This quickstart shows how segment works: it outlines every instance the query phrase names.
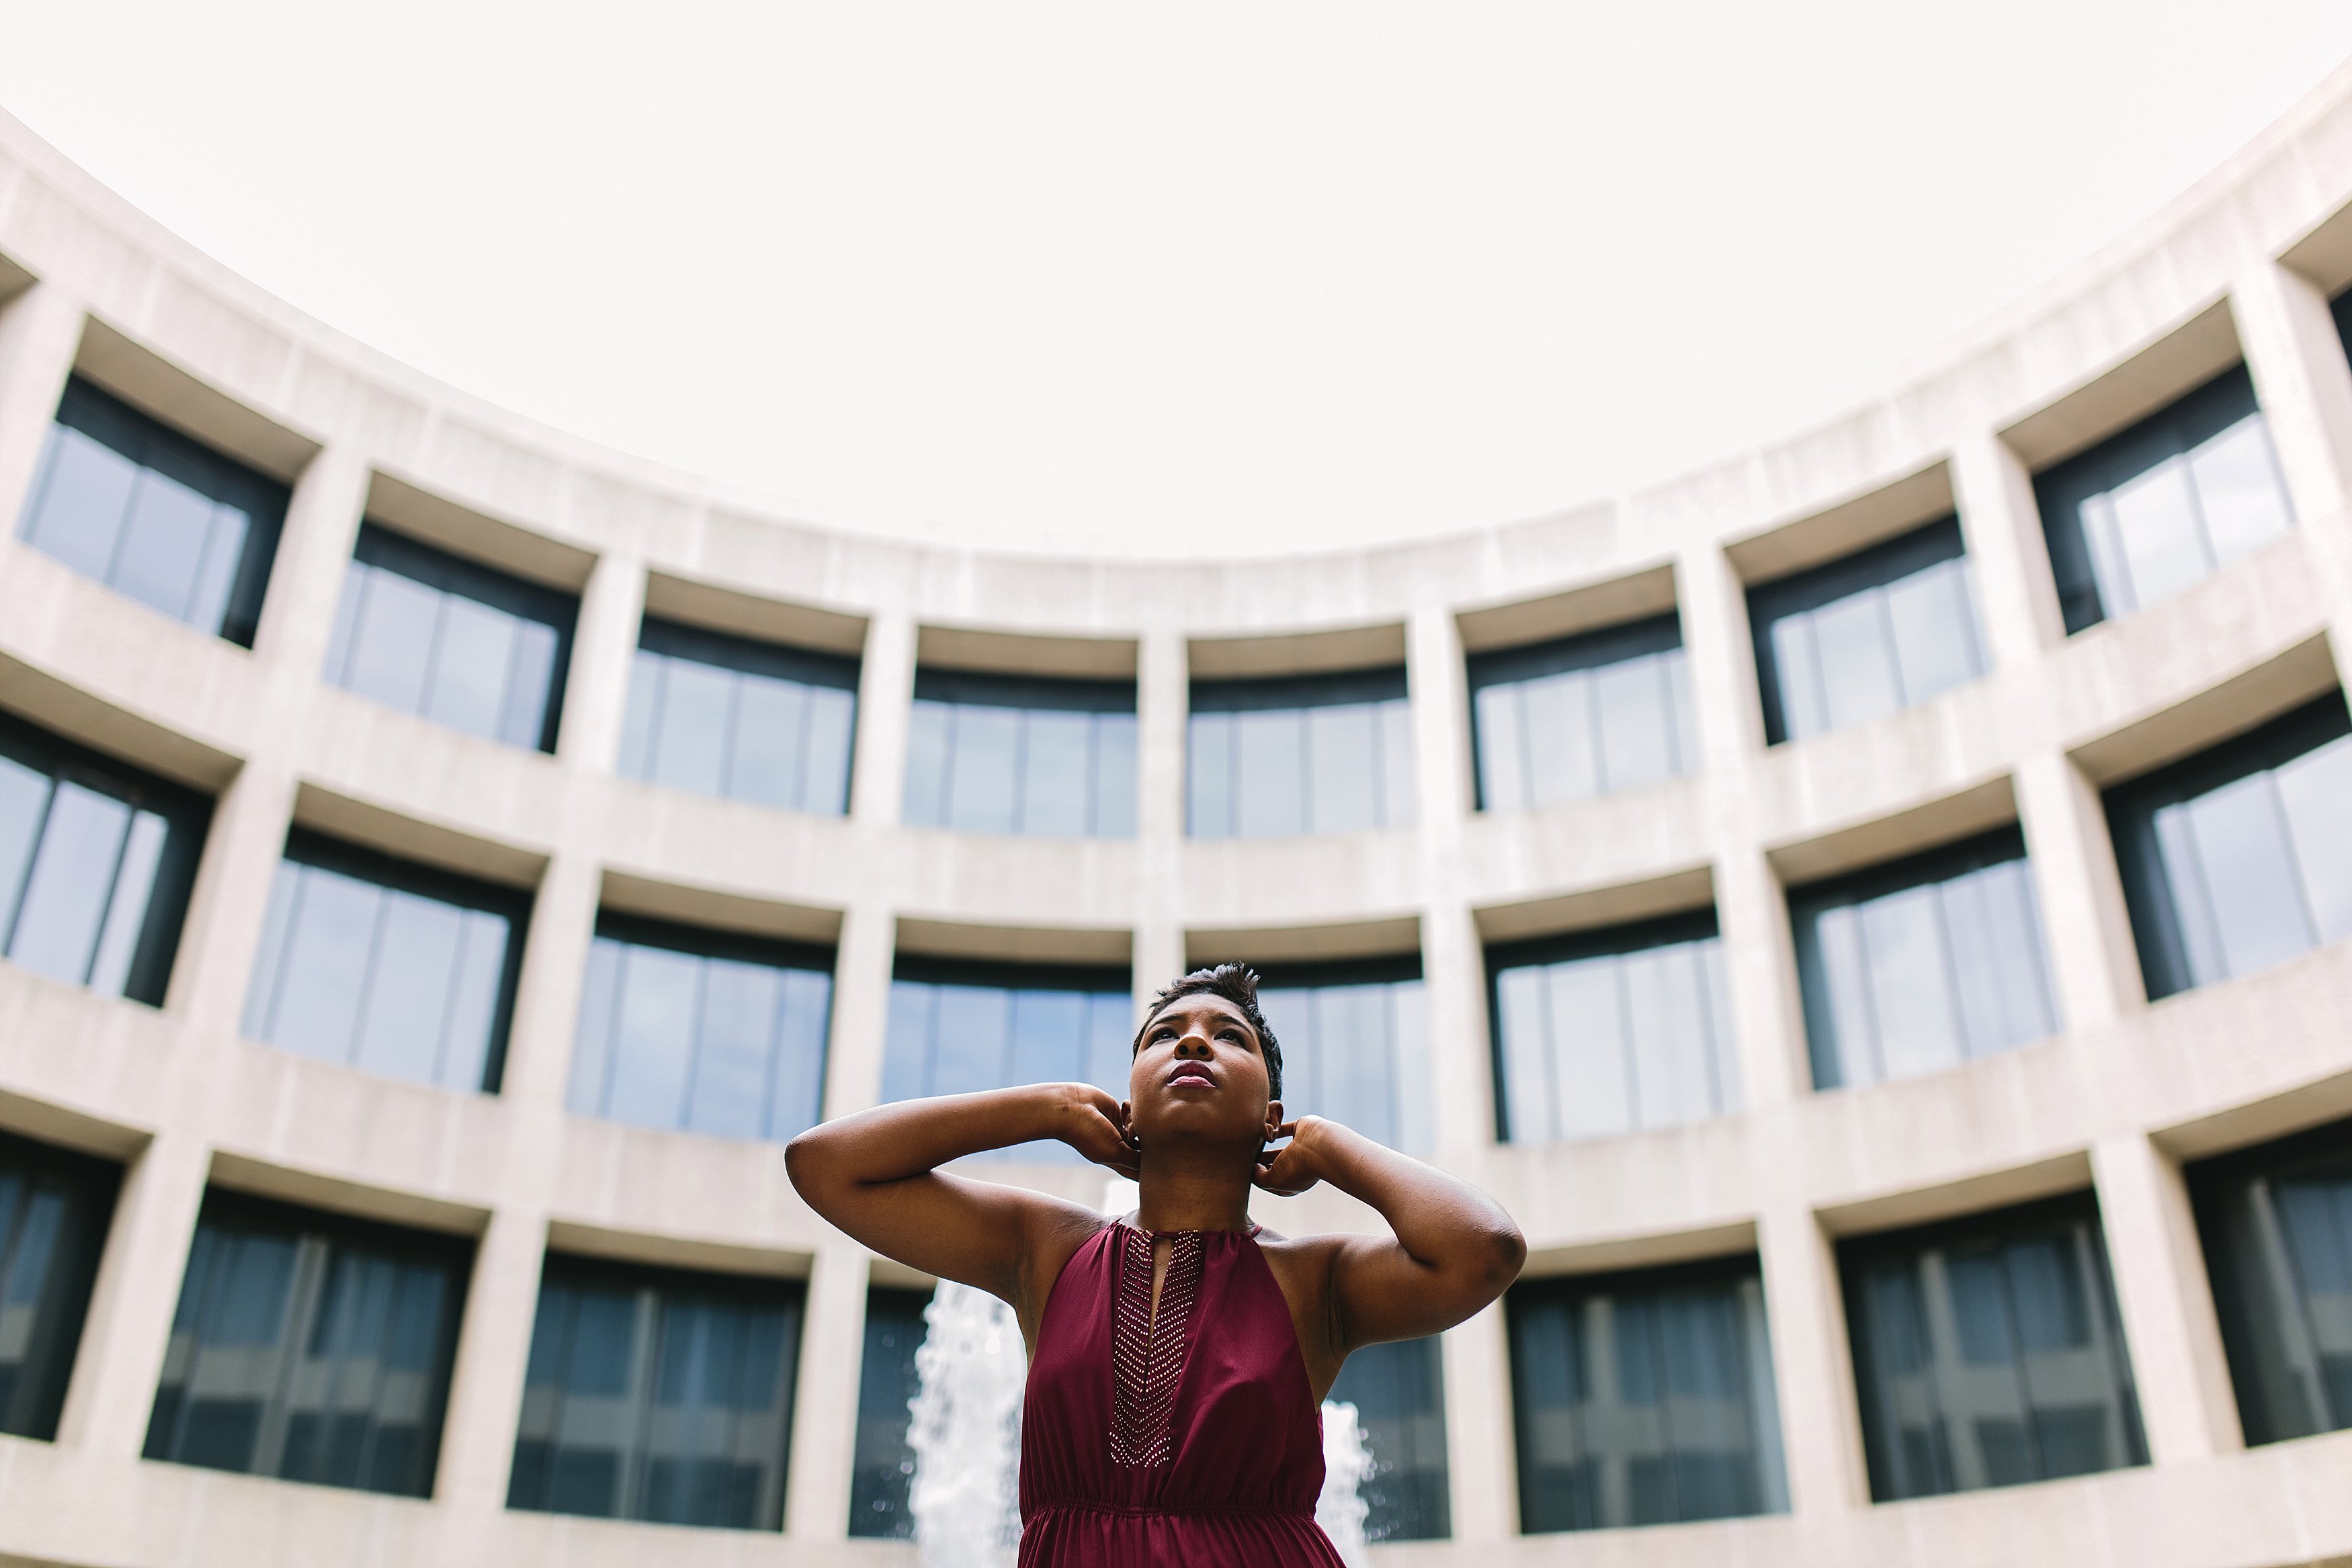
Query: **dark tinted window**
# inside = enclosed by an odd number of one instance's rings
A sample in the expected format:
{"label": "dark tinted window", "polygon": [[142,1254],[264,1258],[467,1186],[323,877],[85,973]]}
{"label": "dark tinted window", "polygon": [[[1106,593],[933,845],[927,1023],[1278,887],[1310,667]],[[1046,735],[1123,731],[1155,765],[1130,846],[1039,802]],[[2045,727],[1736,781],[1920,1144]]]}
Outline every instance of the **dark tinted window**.
{"label": "dark tinted window", "polygon": [[1789,1507],[1759,1266],[1750,1258],[1622,1274],[1521,1282],[1507,1297],[1518,1456],[1521,1529],[1529,1533],[1671,1522],[1781,1511]]}
{"label": "dark tinted window", "polygon": [[431,1493],[456,1339],[474,1248],[461,1239],[360,1222],[215,1190],[205,1197],[174,1318],[145,1448],[146,1458],[420,1498]]}
{"label": "dark tinted window", "polygon": [[2352,1427],[2352,1123],[2345,1121],[2273,1145],[2193,1165],[2187,1173],[2246,1438],[2260,1444]]}
{"label": "dark tinted window", "polygon": [[1328,1117],[1395,1149],[1426,1155],[1433,1140],[1430,1106],[1433,1086],[1427,1004],[1419,959],[1417,956],[1276,967],[1263,971],[1259,994],[1262,1009],[1284,1053],[1284,1106],[1286,1117],[1312,1114]]}
{"label": "dark tinted window", "polygon": [[119,1170],[112,1165],[0,1134],[0,1433],[47,1440],[54,1437],[119,1184]]}
{"label": "dark tinted window", "polygon": [[1356,1407],[1372,1466],[1360,1490],[1369,1508],[1364,1531],[1368,1541],[1441,1539],[1450,1536],[1450,1505],[1440,1341],[1432,1338],[1366,1346],[1350,1354],[1327,1397]]}
{"label": "dark tinted window", "polygon": [[2233,368],[2133,427],[2036,476],[2035,488],[2067,630],[2072,633],[2168,597],[2289,528],[2294,520],[2251,378],[2242,366]]}
{"label": "dark tinted window", "polygon": [[371,523],[362,528],[346,576],[324,674],[328,682],[403,712],[418,715],[466,734],[543,751],[553,751],[576,610],[574,598],[408,539]]}
{"label": "dark tinted window", "polygon": [[510,1483],[509,1508],[673,1523],[768,1531],[780,1530],[802,1308],[798,1283],[630,1268],[551,1255],[543,1275]]}
{"label": "dark tinted window", "polygon": [[2338,693],[2228,743],[2108,792],[2106,807],[2148,993],[2156,998],[2265,969],[2319,946],[2352,936],[2352,726]]}
{"label": "dark tinted window", "polygon": [[[1125,1100],[1129,1080],[1133,1006],[1128,970],[969,962],[901,955],[893,972],[881,1099],[887,1101],[981,1091],[1036,1082],[1087,1082]],[[1058,1162],[1077,1158],[1065,1144],[1043,1141],[1025,1144],[984,1157]]]}
{"label": "dark tinted window", "polygon": [[2043,1038],[2056,1030],[2055,1008],[2044,967],[2036,898],[2021,831],[2009,829],[1865,873],[1794,890],[1790,902],[1816,1088],[1855,1086],[1933,1072]]}
{"label": "dark tinted window", "polygon": [[1750,590],[1748,601],[1769,742],[1776,743],[1858,725],[1918,704],[1983,674],[1960,528],[1953,517],[1832,563]]}
{"label": "dark tinted window", "polygon": [[1849,1239],[1838,1246],[1873,1496],[1888,1500],[2078,1475],[2147,1462],[2128,1357],[2114,1299],[2095,1199],[2086,1194],[1925,1228]]}
{"label": "dark tinted window", "polygon": [[831,993],[831,952],[798,945],[609,915],[600,918],[589,961],[575,1045],[569,1103],[574,1112],[642,1125],[742,1138],[788,1139],[819,1121]]}
{"label": "dark tinted window", "polygon": [[920,1387],[916,1358],[928,1327],[924,1314],[932,1291],[876,1288],[868,1291],[854,1461],[849,1532],[854,1537],[910,1539],[914,1526],[908,1502],[915,1458],[908,1441],[911,1402]]}
{"label": "dark tinted window", "polygon": [[297,830],[290,834],[274,883],[242,1022],[247,1037],[319,1059],[461,1092],[497,1091],[530,906],[527,894],[451,875]]}
{"label": "dark tinted window", "polygon": [[1136,698],[1134,683],[1053,679],[922,668],[917,674],[908,739],[905,819],[909,824],[977,832],[1065,837],[1132,837],[1136,814]]}
{"label": "dark tinted window", "polygon": [[287,489],[137,412],[79,377],[69,378],[29,494],[19,532],[35,548],[188,625],[250,647],[289,500]]}
{"label": "dark tinted window", "polygon": [[1632,789],[1695,771],[1699,763],[1678,617],[1671,615],[1536,645],[1474,654],[1467,660],[1480,808],[1500,811],[1544,806]]}
{"label": "dark tinted window", "polygon": [[1500,1136],[1514,1142],[1542,1142],[1600,1136],[1705,1119],[1736,1109],[1740,1102],[1737,1056],[1715,918],[1711,913],[1494,948],[1488,954]]}
{"label": "dark tinted window", "polygon": [[817,814],[842,815],[846,810],[858,662],[853,658],[811,653],[647,618],[643,623],[632,678],[618,768],[626,776],[694,792]]}
{"label": "dark tinted window", "polygon": [[1190,833],[1203,838],[1277,836],[1351,831],[1412,824],[1415,815],[1414,757],[1404,668],[1308,676],[1192,683],[1189,732]]}
{"label": "dark tinted window", "polygon": [[0,715],[0,951],[17,965],[49,977],[155,1005],[163,999],[210,815],[210,802],[186,790]]}

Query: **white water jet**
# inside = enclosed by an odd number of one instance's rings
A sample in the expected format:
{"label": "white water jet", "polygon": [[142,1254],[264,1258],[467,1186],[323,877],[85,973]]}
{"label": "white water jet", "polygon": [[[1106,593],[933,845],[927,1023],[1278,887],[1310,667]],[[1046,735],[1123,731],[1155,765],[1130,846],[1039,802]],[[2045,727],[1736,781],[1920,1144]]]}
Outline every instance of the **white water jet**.
{"label": "white water jet", "polygon": [[1362,1495],[1363,1484],[1370,1475],[1374,1462],[1354,1405],[1326,1400],[1320,1408],[1326,1477],[1316,1506],[1316,1519],[1349,1568],[1369,1568],[1365,1525],[1370,1506]]}
{"label": "white water jet", "polygon": [[1021,1333],[1012,1308],[985,1291],[942,1281],[926,1310],[927,1335],[916,1356],[919,1390],[910,1404],[908,1444],[916,1458],[909,1503],[919,1557],[926,1568],[1006,1568],[1014,1562],[1019,1535],[1017,1485],[1021,1408],[1027,1367]]}

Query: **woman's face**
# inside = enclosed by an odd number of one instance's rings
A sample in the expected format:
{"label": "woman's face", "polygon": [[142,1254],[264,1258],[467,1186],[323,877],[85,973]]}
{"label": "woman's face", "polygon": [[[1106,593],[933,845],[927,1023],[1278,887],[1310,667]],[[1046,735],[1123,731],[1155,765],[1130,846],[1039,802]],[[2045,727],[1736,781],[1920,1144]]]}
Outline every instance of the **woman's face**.
{"label": "woman's face", "polygon": [[1148,1150],[1156,1139],[1241,1144],[1261,1142],[1280,1120],[1280,1106],[1269,1100],[1269,1077],[1256,1033],[1236,1005],[1213,994],[1180,997],[1151,1018],[1139,1043],[1130,1071],[1130,1126]]}

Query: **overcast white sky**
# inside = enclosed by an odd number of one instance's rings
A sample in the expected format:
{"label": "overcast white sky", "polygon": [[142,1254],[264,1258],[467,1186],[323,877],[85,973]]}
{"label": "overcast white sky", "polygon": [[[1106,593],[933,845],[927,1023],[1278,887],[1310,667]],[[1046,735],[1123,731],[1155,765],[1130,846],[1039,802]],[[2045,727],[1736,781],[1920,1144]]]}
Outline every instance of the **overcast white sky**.
{"label": "overcast white sky", "polygon": [[1356,542],[1526,517],[1659,477],[1832,414],[1912,358],[2116,237],[2243,143],[2352,51],[2352,3],[1873,3],[967,5],[539,4],[130,5],[0,0],[0,104],[165,225],[279,296],[428,372],[523,413],[649,457],[759,487],[827,518],[1140,551],[1265,551]]}

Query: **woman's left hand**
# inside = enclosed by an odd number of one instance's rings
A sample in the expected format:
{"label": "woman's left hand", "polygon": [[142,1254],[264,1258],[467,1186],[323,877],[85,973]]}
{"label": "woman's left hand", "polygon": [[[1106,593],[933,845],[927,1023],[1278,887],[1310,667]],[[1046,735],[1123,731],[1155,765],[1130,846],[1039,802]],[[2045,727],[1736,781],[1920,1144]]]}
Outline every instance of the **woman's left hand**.
{"label": "woman's left hand", "polygon": [[1255,1186],[1276,1196],[1290,1197],[1305,1192],[1323,1179],[1323,1172],[1317,1158],[1317,1147],[1324,1119],[1308,1116],[1282,1124],[1275,1131],[1274,1138],[1288,1140],[1278,1147],[1270,1145],[1258,1155],[1258,1167],[1253,1177]]}

